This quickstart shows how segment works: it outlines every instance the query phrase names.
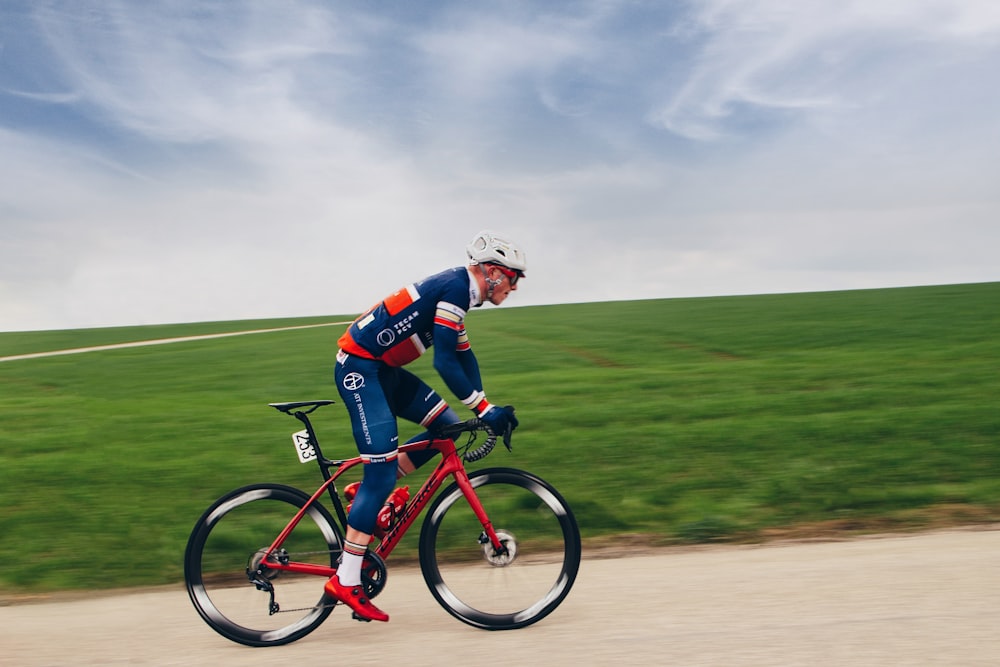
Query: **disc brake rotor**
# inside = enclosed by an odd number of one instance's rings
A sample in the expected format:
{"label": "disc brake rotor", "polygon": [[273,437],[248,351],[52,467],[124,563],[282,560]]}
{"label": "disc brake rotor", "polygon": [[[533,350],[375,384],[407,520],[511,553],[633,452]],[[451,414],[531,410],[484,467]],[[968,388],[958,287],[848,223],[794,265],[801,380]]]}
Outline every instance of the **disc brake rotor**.
{"label": "disc brake rotor", "polygon": [[260,576],[268,580],[273,580],[281,574],[281,570],[268,568],[268,563],[280,563],[287,562],[288,558],[287,552],[283,549],[276,552],[272,552],[266,563],[264,559],[266,549],[260,549],[251,556],[248,566],[248,572],[255,572]]}
{"label": "disc brake rotor", "polygon": [[491,543],[487,542],[483,545],[483,550],[484,556],[487,562],[496,567],[504,567],[512,563],[517,558],[517,542],[515,538],[511,533],[501,530],[497,530],[496,534],[500,542],[504,545],[505,549],[499,552],[496,551]]}

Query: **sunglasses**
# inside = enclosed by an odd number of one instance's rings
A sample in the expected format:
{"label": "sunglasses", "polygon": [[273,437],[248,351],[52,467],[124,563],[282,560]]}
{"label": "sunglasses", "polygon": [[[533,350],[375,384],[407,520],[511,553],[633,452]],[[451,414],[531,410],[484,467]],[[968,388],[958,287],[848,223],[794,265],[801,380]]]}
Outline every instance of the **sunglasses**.
{"label": "sunglasses", "polygon": [[520,272],[516,271],[500,265],[493,265],[504,274],[509,280],[511,287],[515,286],[521,276]]}

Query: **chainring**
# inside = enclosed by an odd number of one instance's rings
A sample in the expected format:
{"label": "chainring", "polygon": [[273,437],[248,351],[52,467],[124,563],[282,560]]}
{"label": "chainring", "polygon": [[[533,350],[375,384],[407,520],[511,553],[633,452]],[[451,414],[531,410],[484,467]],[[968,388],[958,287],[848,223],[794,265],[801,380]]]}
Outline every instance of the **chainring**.
{"label": "chainring", "polygon": [[387,569],[384,561],[380,556],[370,551],[365,556],[362,564],[361,573],[361,582],[368,597],[373,598],[377,596],[383,589],[385,585],[387,577]]}

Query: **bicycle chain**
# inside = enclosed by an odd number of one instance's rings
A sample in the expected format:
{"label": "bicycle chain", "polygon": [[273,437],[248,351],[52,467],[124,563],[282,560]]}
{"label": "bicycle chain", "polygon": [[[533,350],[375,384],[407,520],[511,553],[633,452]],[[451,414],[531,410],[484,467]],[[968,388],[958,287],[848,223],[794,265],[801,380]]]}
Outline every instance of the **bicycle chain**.
{"label": "bicycle chain", "polygon": [[332,604],[322,605],[316,605],[311,607],[307,607],[291,609],[280,609],[277,613],[286,613],[307,611],[311,610],[331,608],[336,606],[342,603],[336,602]]}

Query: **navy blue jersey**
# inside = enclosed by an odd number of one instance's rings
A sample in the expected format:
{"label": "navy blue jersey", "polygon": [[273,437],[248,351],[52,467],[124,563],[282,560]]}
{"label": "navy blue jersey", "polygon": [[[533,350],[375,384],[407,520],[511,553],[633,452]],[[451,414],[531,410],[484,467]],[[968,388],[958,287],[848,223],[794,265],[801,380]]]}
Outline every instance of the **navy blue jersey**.
{"label": "navy blue jersey", "polygon": [[468,406],[473,409],[484,399],[478,365],[471,351],[464,321],[470,306],[479,306],[482,300],[477,284],[465,266],[449,269],[402,288],[380,302],[356,319],[338,341],[341,350],[349,354],[377,360],[395,367],[403,366],[418,358],[435,344],[434,365],[450,389]]}

